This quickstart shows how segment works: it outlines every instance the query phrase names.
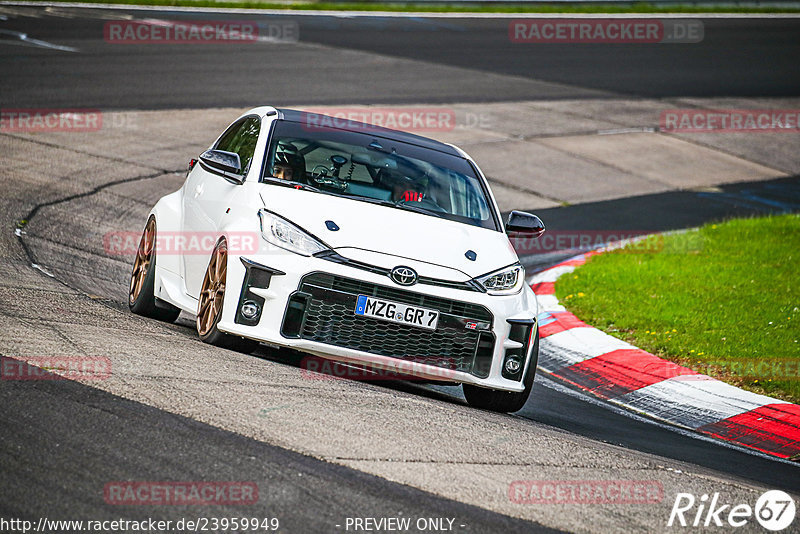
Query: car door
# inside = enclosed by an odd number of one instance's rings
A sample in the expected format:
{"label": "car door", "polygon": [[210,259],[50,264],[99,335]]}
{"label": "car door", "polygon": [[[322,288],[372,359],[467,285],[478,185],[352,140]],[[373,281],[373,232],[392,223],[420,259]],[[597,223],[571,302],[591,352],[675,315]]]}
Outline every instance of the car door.
{"label": "car door", "polygon": [[[198,297],[211,252],[208,248],[208,243],[215,244],[220,222],[231,202],[231,197],[237,193],[240,184],[233,180],[224,177],[213,169],[198,162],[192,170],[186,182],[183,194],[182,225],[182,236],[186,245],[182,252],[183,277],[187,294],[195,298]],[[239,154],[242,169],[241,178],[246,176],[252,162],[260,128],[260,118],[253,116],[249,116],[238,120],[228,128],[215,144],[213,148]]]}

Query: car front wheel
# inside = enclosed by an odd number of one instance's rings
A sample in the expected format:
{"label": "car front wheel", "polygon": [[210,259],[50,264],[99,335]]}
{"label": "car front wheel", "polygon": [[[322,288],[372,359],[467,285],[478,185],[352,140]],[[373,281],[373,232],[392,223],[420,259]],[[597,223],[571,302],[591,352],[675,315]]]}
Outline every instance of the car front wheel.
{"label": "car front wheel", "polygon": [[538,329],[535,340],[530,356],[531,360],[523,381],[525,388],[522,392],[510,392],[487,389],[469,384],[462,385],[464,395],[469,405],[476,408],[499,412],[509,413],[518,411],[523,408],[529,396],[533,386],[538,359],[539,341]]}
{"label": "car front wheel", "polygon": [[248,353],[253,352],[258,346],[258,342],[230,335],[220,331],[217,326],[222,316],[226,285],[228,252],[226,240],[222,239],[216,246],[212,254],[205,274],[199,299],[196,325],[199,336],[202,341],[217,346]]}

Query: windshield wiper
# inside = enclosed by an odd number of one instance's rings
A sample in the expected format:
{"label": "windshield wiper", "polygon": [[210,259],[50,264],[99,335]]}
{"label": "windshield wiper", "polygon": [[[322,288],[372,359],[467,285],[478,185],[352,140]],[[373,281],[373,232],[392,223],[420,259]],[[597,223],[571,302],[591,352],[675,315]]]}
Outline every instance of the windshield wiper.
{"label": "windshield wiper", "polygon": [[436,212],[420,207],[416,206],[412,204],[404,203],[397,203],[393,205],[396,207],[396,208],[430,215],[436,215]]}
{"label": "windshield wiper", "polygon": [[430,215],[438,216],[436,212],[408,204],[400,203],[388,200],[378,199],[368,197],[353,196],[348,197],[383,206],[391,207],[397,209],[405,210]]}
{"label": "windshield wiper", "polygon": [[374,197],[367,197],[355,195],[336,195],[343,198],[347,198],[366,202],[384,206],[390,206],[391,208],[395,204],[391,201],[373,198]]}

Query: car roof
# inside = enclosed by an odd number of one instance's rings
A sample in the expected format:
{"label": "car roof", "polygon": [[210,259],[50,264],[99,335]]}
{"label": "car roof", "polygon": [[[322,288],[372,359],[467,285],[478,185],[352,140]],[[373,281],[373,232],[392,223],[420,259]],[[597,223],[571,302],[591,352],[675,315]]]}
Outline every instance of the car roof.
{"label": "car roof", "polygon": [[455,147],[429,138],[410,133],[342,118],[332,117],[318,113],[313,113],[292,109],[276,108],[279,114],[279,119],[288,121],[301,123],[308,122],[309,116],[313,116],[315,123],[321,117],[328,117],[336,121],[335,127],[332,122],[329,128],[360,133],[367,132],[376,137],[393,140],[434,150],[462,158],[464,157]]}

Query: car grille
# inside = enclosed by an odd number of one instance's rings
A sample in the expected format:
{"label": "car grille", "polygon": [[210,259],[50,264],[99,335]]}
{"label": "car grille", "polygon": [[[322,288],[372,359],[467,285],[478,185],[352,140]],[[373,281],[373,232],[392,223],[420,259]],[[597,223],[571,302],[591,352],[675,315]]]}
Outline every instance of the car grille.
{"label": "car grille", "polygon": [[[380,267],[349,259],[332,250],[326,250],[314,255],[317,258],[333,262],[385,276],[390,276],[391,269]],[[418,283],[467,291],[486,292],[476,281],[459,282],[446,280],[429,277],[419,276]]]}
{"label": "car grille", "polygon": [[[494,345],[494,337],[490,330],[493,316],[484,306],[425,295],[325,273],[313,273],[302,278],[298,292],[290,300],[287,319],[294,301],[295,308],[304,310],[295,337],[332,345],[469,373],[482,377],[488,376]],[[432,331],[355,315],[354,311],[358,295],[365,295],[415,306],[438,310],[440,314],[437,330]],[[467,328],[467,323],[476,323],[474,329]],[[284,332],[288,322],[284,319]]]}

